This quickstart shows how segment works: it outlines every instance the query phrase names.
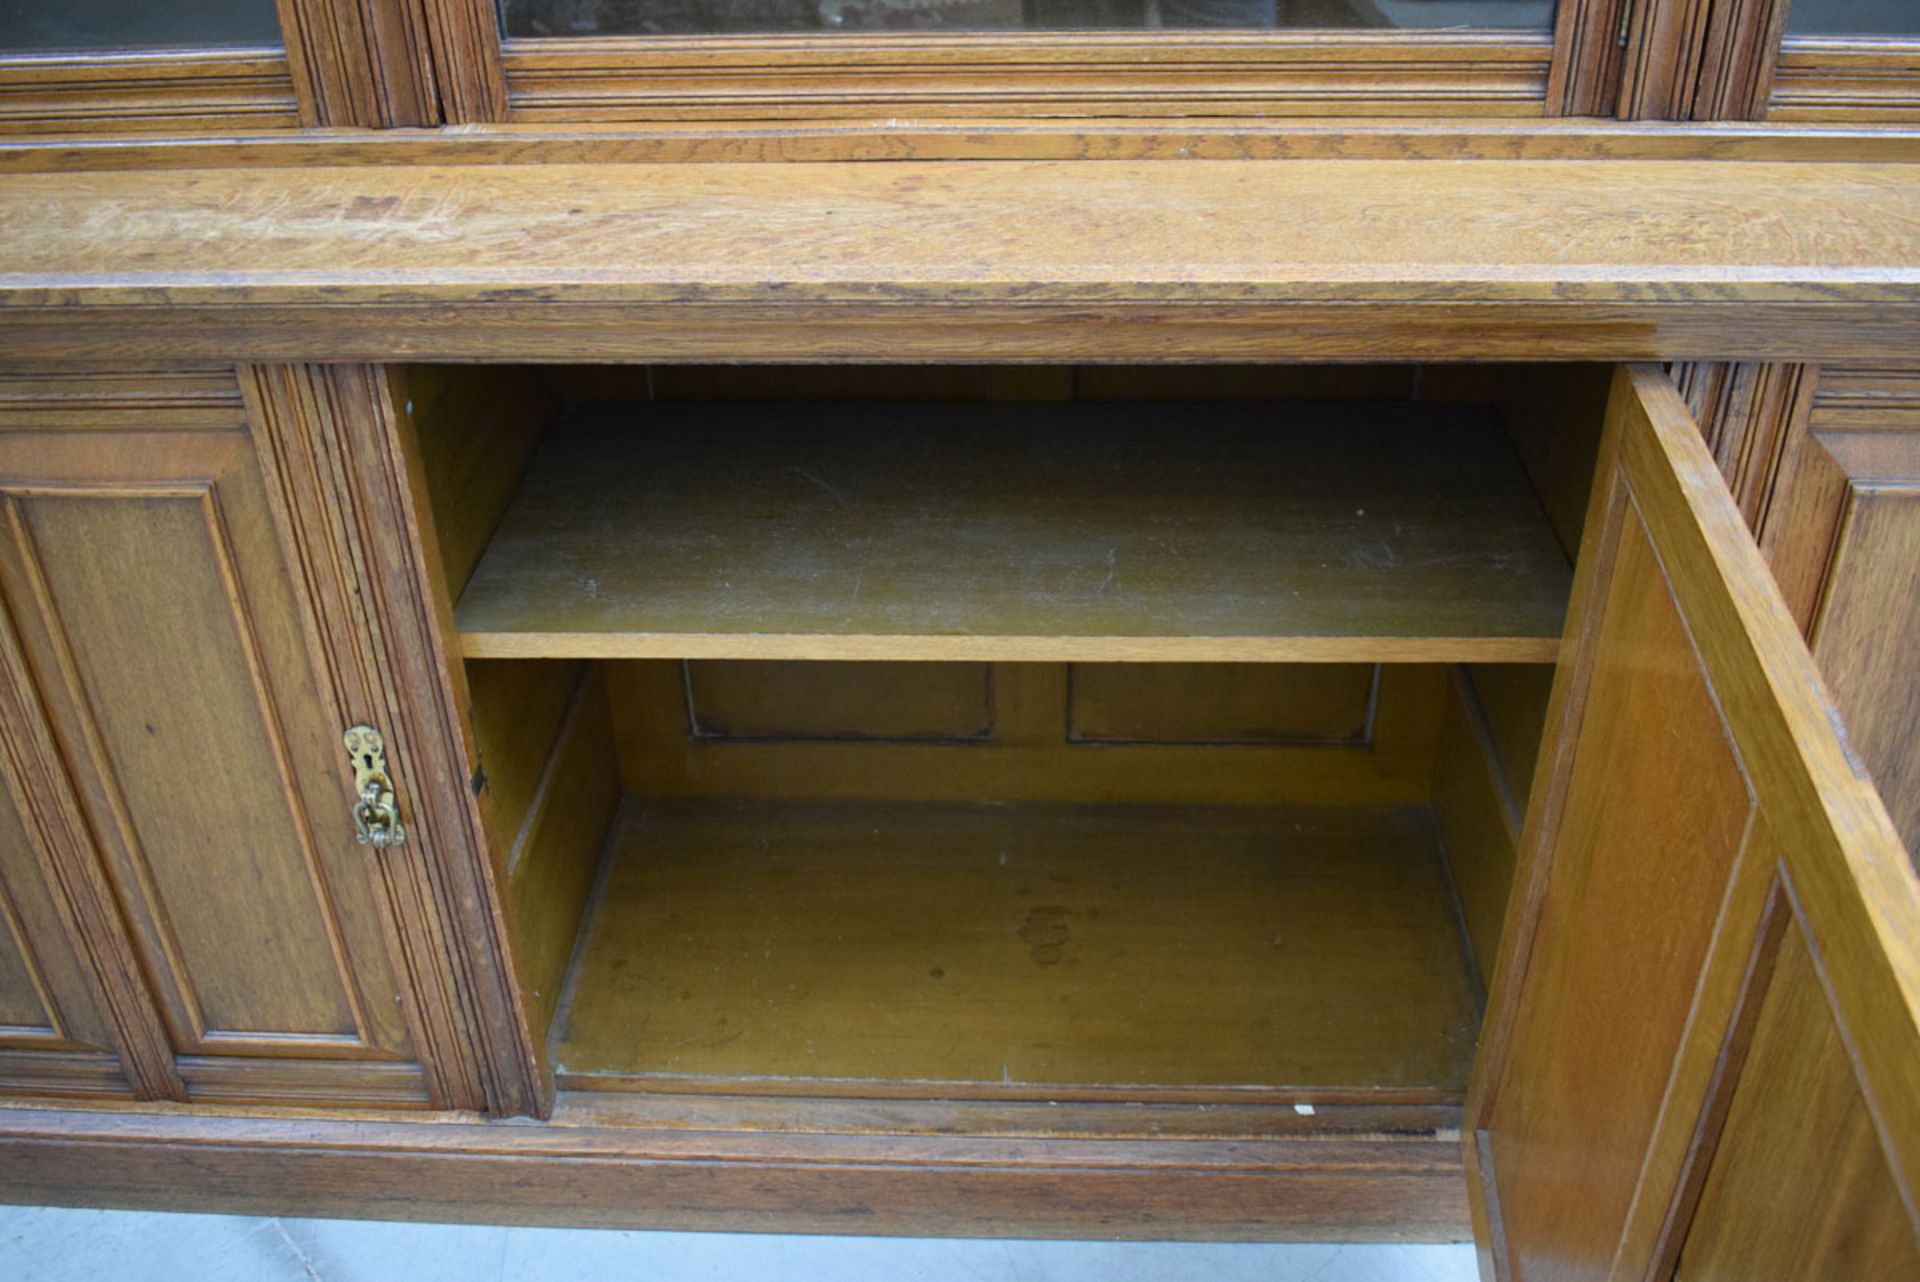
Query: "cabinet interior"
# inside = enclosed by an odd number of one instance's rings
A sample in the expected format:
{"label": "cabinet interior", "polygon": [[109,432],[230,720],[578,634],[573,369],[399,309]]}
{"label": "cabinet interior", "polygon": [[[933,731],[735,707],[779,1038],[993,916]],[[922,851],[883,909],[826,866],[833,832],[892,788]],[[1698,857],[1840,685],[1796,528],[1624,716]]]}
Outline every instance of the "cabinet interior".
{"label": "cabinet interior", "polygon": [[1022,1128],[1086,1127],[1100,1104],[1171,1108],[1152,1123],[1204,1135],[1267,1124],[1446,1129],[1464,1093],[1545,713],[1608,378],[1598,367],[1406,366],[1343,367],[418,367],[407,372],[407,417],[466,688],[475,788],[503,887],[519,978],[559,1089],[730,1110],[736,1125],[806,1100],[969,1101],[1027,1109]]}

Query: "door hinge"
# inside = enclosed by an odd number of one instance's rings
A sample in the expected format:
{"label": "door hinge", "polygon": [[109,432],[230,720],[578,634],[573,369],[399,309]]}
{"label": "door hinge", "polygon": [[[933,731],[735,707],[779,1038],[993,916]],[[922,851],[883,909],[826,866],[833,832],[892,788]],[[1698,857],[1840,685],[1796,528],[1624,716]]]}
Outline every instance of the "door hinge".
{"label": "door hinge", "polygon": [[353,811],[358,843],[379,849],[403,844],[406,838],[393,785],[387,770],[383,735],[372,726],[358,725],[345,732],[344,743],[354,768],[355,801]]}
{"label": "door hinge", "polygon": [[1621,5],[1616,39],[1617,47],[1624,49],[1628,47],[1633,6],[1632,0],[1623,0]]}

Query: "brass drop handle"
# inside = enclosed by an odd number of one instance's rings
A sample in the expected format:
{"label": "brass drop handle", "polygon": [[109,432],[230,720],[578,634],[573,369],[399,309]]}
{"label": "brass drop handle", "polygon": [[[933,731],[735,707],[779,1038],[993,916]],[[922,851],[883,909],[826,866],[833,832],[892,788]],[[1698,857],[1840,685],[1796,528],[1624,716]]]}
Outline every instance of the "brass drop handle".
{"label": "brass drop handle", "polygon": [[406,838],[393,785],[387,772],[383,735],[374,727],[359,725],[344,734],[344,743],[354,768],[356,799],[352,809],[358,843],[380,849],[403,844]]}

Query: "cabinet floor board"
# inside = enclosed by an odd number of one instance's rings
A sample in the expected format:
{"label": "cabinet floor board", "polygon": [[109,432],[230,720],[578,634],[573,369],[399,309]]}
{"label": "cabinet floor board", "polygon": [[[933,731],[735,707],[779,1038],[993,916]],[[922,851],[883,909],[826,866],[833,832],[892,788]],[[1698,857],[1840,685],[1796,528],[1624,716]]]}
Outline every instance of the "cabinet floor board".
{"label": "cabinet floor board", "polygon": [[604,885],[584,937],[556,1033],[555,1059],[563,1087],[784,1094],[1026,1099],[1266,1099],[1448,1103],[1461,1096],[1479,1017],[1454,911],[1425,809],[747,801],[630,803],[613,835]]}

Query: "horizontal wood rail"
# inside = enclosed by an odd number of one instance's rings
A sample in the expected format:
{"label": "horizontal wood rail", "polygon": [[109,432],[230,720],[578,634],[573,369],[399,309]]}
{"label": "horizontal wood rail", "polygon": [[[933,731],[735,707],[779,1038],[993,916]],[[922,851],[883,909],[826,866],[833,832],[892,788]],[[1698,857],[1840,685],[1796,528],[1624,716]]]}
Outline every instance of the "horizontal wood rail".
{"label": "horizontal wood rail", "polygon": [[[0,188],[0,332],[15,358],[648,359],[1618,359],[1627,358],[1920,359],[1920,164],[1751,161],[1343,159],[806,165],[581,163],[565,141],[496,148],[485,163],[444,163],[448,142],[267,152],[274,164],[149,171],[21,166]],[[358,164],[368,154],[411,164]]]}

